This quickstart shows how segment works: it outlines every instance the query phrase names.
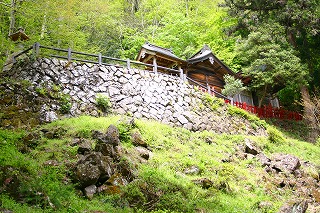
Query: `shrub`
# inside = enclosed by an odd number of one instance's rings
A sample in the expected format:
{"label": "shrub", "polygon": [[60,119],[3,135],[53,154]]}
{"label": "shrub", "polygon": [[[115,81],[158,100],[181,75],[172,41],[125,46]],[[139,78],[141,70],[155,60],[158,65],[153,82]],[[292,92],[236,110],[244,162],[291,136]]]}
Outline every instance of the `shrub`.
{"label": "shrub", "polygon": [[47,94],[47,90],[45,88],[41,87],[38,87],[35,89],[38,94],[42,96],[46,96]]}
{"label": "shrub", "polygon": [[167,171],[163,169],[155,168],[145,166],[140,169],[139,179],[130,183],[124,190],[125,199],[132,205],[142,209],[145,211],[166,210],[175,212],[193,212],[195,205],[197,201],[191,198],[191,185],[180,179],[175,177],[173,171]]}
{"label": "shrub", "polygon": [[66,114],[70,112],[72,105],[70,101],[70,96],[68,95],[62,95],[60,98],[60,111],[62,114]]}
{"label": "shrub", "polygon": [[268,136],[268,140],[272,143],[277,144],[281,144],[285,142],[285,138],[284,138],[282,133],[280,131],[273,127],[269,126],[267,130]]}
{"label": "shrub", "polygon": [[248,112],[240,108],[230,105],[228,105],[228,113],[232,116],[236,115],[244,118],[250,121],[251,122],[251,126],[255,129],[257,129],[258,126],[261,127],[267,128],[267,123],[263,120],[262,120],[255,115]]}
{"label": "shrub", "polygon": [[103,112],[110,112],[112,104],[111,103],[108,96],[102,94],[98,94],[96,98],[96,104],[99,109]]}
{"label": "shrub", "polygon": [[126,143],[132,142],[131,141],[131,134],[133,130],[137,127],[133,118],[128,117],[124,116],[126,117],[122,117],[118,122],[117,127],[119,131],[120,141]]}
{"label": "shrub", "polygon": [[209,106],[212,110],[216,110],[218,108],[223,106],[224,105],[224,101],[222,99],[214,97],[207,93],[205,93],[202,97],[203,100],[205,104]]}

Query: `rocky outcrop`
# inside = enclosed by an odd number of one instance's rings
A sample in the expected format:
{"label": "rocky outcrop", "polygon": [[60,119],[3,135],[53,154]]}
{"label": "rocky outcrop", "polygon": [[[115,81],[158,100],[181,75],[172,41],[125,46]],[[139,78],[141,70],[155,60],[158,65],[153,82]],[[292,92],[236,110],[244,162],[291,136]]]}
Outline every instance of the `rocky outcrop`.
{"label": "rocky outcrop", "polygon": [[[292,199],[288,201],[279,209],[279,213],[305,213],[309,207],[311,212],[318,212],[319,208],[320,194],[319,188],[320,188],[318,168],[310,163],[302,161],[297,157],[293,155],[280,153],[276,153],[268,157],[264,154],[262,149],[253,141],[248,138],[246,138],[243,144],[238,145],[234,158],[237,158],[241,160],[248,159],[252,159],[256,158],[257,160],[265,170],[265,176],[262,177],[263,181],[279,190],[286,189],[290,189],[293,193]],[[263,209],[267,209],[269,205],[267,201],[259,203],[259,208]]]}
{"label": "rocky outcrop", "polygon": [[[260,135],[266,135],[264,127],[253,128],[249,121],[241,117],[228,114],[227,107],[222,104],[218,110],[214,110],[206,104],[202,92],[195,90],[193,86],[183,81],[179,77],[159,73],[155,74],[149,71],[112,66],[106,66],[89,64],[71,63],[55,59],[42,58],[35,61],[16,64],[12,69],[3,73],[1,77],[28,82],[27,91],[18,96],[19,88],[13,88],[6,84],[0,85],[4,92],[0,94],[2,102],[1,110],[5,110],[12,98],[17,107],[19,102],[23,103],[22,113],[33,111],[32,117],[36,120],[35,124],[52,121],[65,116],[74,116],[85,114],[95,116],[104,115],[99,109],[97,97],[108,97],[112,105],[112,112],[120,114],[130,114],[135,118],[154,119],[170,125],[182,127],[195,131],[210,130],[220,133]],[[31,124],[25,116],[14,123],[10,121],[15,116],[7,117],[0,117],[0,126],[15,127],[19,122],[27,126]],[[13,109],[6,114],[15,114],[17,110]],[[102,102],[103,108],[108,106],[107,102]]]}
{"label": "rocky outcrop", "polygon": [[[93,140],[81,138],[76,139],[72,142],[72,146],[78,146],[78,161],[74,167],[74,175],[73,179],[77,183],[78,187],[88,199],[92,199],[95,193],[104,193],[111,194],[120,193],[120,188],[125,185],[134,180],[135,174],[135,167],[130,165],[133,164],[146,162],[150,157],[152,152],[148,149],[146,147],[148,146],[143,140],[140,134],[137,130],[133,133],[136,135],[140,135],[139,138],[140,144],[145,144],[146,148],[138,145],[133,149],[131,153],[124,151],[120,143],[120,134],[118,129],[115,125],[110,125],[105,133],[94,130],[91,136]],[[132,137],[131,142],[134,143],[134,139]],[[95,144],[94,150],[92,147],[94,142]]]}

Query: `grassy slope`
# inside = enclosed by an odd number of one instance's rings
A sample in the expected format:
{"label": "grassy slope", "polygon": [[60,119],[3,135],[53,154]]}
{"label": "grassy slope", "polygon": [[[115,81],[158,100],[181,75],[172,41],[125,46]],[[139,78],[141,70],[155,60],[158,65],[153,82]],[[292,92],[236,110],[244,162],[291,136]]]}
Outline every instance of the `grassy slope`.
{"label": "grassy slope", "polygon": [[[53,211],[66,212],[102,211],[109,212],[132,212],[133,208],[128,207],[129,201],[145,209],[158,209],[158,212],[174,212],[231,212],[276,212],[279,208],[291,195],[290,189],[279,189],[266,179],[270,178],[255,158],[242,160],[234,157],[238,146],[244,143],[244,138],[251,138],[269,157],[273,153],[289,153],[320,166],[320,147],[305,142],[289,138],[282,140],[275,139],[272,144],[266,137],[258,137],[239,135],[220,135],[210,132],[191,132],[181,128],[174,128],[156,122],[137,120],[136,124],[144,139],[153,148],[153,156],[147,163],[139,166],[139,179],[123,189],[124,196],[97,195],[90,201],[82,197],[74,188],[67,174],[70,167],[76,160],[76,153],[77,147],[71,147],[70,143],[74,137],[90,137],[90,130],[97,130],[105,131],[110,124],[115,124],[119,126],[119,116],[96,118],[83,116],[81,117],[57,121],[40,128],[51,129],[62,128],[66,131],[61,131],[61,138],[51,139],[44,137],[37,140],[36,145],[24,154],[18,151],[24,146],[20,138],[27,133],[0,130],[1,149],[0,164],[2,168],[13,168],[10,175],[16,177],[21,183],[20,191],[27,197],[20,199],[30,204],[21,204],[15,201],[3,191],[0,196],[1,208],[13,210],[15,212],[49,212]],[[141,184],[145,184],[146,189],[149,193],[160,194],[160,199],[147,205],[139,204],[138,200],[148,202],[148,198],[141,193]],[[209,178],[213,183],[213,187],[204,190],[191,181],[199,178]],[[185,175],[183,171],[191,166],[196,166],[201,169],[198,175]],[[262,201],[269,201],[273,205],[264,209],[259,209],[258,204]],[[49,160],[54,160],[60,164],[57,166],[46,166],[45,162]],[[127,141],[122,143],[127,151],[133,150],[133,146]],[[222,163],[223,159],[229,159],[228,162]],[[127,133],[122,130],[122,135]]]}

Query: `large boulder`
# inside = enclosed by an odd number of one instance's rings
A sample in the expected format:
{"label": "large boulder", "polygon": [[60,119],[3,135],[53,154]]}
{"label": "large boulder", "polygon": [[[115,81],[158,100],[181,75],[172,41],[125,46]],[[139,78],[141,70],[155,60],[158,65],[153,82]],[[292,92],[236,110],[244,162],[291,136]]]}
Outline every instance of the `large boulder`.
{"label": "large boulder", "polygon": [[95,149],[96,152],[101,152],[102,154],[102,155],[111,157],[112,158],[116,158],[116,154],[114,146],[110,144],[106,143],[97,143]]}
{"label": "large boulder", "polygon": [[92,149],[92,145],[91,141],[85,139],[81,139],[80,141],[80,145],[79,143],[77,153],[80,154],[84,155],[85,154],[89,153]]}
{"label": "large boulder", "polygon": [[119,131],[117,127],[113,125],[110,125],[107,130],[106,134],[106,138],[108,142],[109,143],[113,145],[114,146],[115,146],[119,145],[120,141],[120,136]]}
{"label": "large boulder", "polygon": [[99,131],[94,130],[93,132],[92,130],[92,137],[98,141],[98,143],[105,143],[110,144],[114,146],[115,146],[119,145],[120,141],[120,136],[119,131],[117,127],[113,125],[110,125],[107,130],[105,134]]}
{"label": "large boulder", "polygon": [[106,156],[104,156],[99,152],[92,152],[82,157],[78,162],[75,168],[75,178],[80,185],[80,187],[84,188],[91,185],[95,185],[104,182],[112,176],[114,170],[112,160]]}
{"label": "large boulder", "polygon": [[300,162],[298,158],[292,155],[286,154],[276,154],[275,156],[274,154],[271,164],[271,168],[275,169],[277,171],[281,172],[285,172],[294,173],[295,170],[299,169],[300,165],[301,166]]}
{"label": "large boulder", "polygon": [[139,146],[147,148],[148,146],[148,145],[143,139],[140,133],[141,132],[136,131],[132,133],[131,134],[131,140],[133,145],[135,146]]}
{"label": "large boulder", "polygon": [[283,205],[280,209],[278,213],[305,213],[308,208],[308,202],[305,200],[295,200],[297,201],[292,201]]}

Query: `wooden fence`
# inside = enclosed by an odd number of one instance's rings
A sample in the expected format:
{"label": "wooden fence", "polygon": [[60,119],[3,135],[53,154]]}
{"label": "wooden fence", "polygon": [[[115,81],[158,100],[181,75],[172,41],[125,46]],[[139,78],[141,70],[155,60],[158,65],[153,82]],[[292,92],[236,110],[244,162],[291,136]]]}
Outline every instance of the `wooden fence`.
{"label": "wooden fence", "polygon": [[[70,48],[66,49],[62,49],[53,47],[44,46],[39,43],[35,43],[34,45],[12,57],[12,63],[15,63],[18,58],[23,55],[26,54],[26,55],[30,53],[36,57],[40,56],[47,56],[61,59],[65,59],[69,61],[75,61],[103,65],[121,67],[134,68],[134,66],[138,66],[146,68],[152,68],[152,72],[157,73],[159,69],[167,72],[175,75],[180,76],[181,80],[185,78],[182,70],[178,70],[165,67],[154,64],[148,64],[137,61],[135,61],[128,59],[122,59],[104,56],[100,53],[96,54],[92,54],[75,51]],[[89,57],[92,60],[88,60]]]}
{"label": "wooden fence", "polygon": [[229,100],[230,102],[230,99],[222,94],[216,91],[215,91],[214,87],[212,87],[209,85],[204,85],[188,77],[186,77],[186,78],[190,84],[191,84],[197,87],[200,91],[208,93],[213,96],[220,98],[223,98],[225,100]]}

